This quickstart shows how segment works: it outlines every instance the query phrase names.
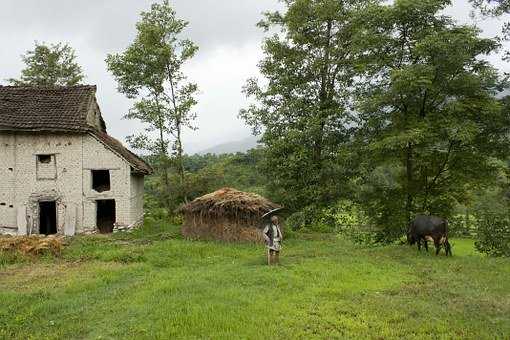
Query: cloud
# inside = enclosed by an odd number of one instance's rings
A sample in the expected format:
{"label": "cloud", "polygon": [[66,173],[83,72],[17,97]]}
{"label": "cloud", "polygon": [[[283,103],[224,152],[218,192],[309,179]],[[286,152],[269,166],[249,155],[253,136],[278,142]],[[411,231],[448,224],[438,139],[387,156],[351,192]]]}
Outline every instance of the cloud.
{"label": "cloud", "polygon": [[[116,83],[108,72],[104,60],[108,53],[117,53],[123,51],[136,35],[135,25],[141,11],[148,10],[152,1],[140,0],[72,0],[54,0],[50,1],[30,0],[1,0],[0,5],[0,21],[2,25],[0,40],[4,47],[0,51],[0,82],[10,77],[18,77],[23,65],[19,56],[33,47],[34,41],[57,42],[67,42],[76,50],[78,62],[84,69],[87,83],[98,85],[98,99],[112,135],[122,139],[142,128],[137,122],[121,119],[131,106],[131,102],[116,90]],[[177,0],[171,2],[179,17],[189,21],[189,26],[183,35],[193,40],[201,47],[196,57],[186,68],[191,79],[198,83],[201,91],[197,108],[199,130],[192,133],[188,130],[184,136],[187,152],[195,152],[211,145],[245,137],[250,132],[237,117],[237,113],[244,104],[244,97],[241,93],[241,87],[249,76],[257,75],[256,63],[261,57],[260,44],[263,34],[255,25],[261,18],[261,12],[279,7],[277,0]]]}
{"label": "cloud", "polygon": [[[87,77],[85,82],[98,85],[98,98],[111,135],[122,139],[140,129],[140,124],[135,121],[122,120],[122,116],[130,109],[131,102],[116,91],[116,83],[108,72],[104,61],[107,54],[122,52],[133,39],[136,33],[135,26],[141,11],[148,10],[153,1],[143,0],[0,0],[0,47],[0,84],[5,78],[18,77],[23,65],[19,56],[33,47],[34,40],[50,42],[67,42],[76,50],[77,58]],[[201,47],[195,59],[186,66],[186,70],[192,80],[198,83],[201,91],[197,108],[199,130],[194,132],[187,131],[184,135],[185,150],[191,153],[221,143],[243,138],[249,135],[249,129],[237,118],[238,110],[246,105],[246,100],[241,91],[247,77],[258,76],[257,63],[262,57],[261,46],[263,32],[254,26],[261,18],[261,12],[278,8],[282,5],[276,0],[175,0],[171,2],[179,17],[189,21],[189,26],[183,35],[192,39]],[[446,11],[463,22],[473,23],[469,16],[469,5],[466,0],[458,0]],[[477,20],[486,35],[493,36],[499,34],[500,20]],[[508,64],[501,61],[499,56],[493,56],[489,59],[501,68],[508,71]]]}

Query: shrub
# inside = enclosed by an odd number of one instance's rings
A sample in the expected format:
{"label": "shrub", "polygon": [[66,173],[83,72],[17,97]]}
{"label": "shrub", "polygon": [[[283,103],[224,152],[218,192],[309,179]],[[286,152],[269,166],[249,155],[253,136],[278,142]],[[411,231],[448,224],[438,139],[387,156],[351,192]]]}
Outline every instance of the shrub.
{"label": "shrub", "polygon": [[298,231],[332,232],[335,226],[324,221],[323,210],[315,206],[307,206],[301,210],[290,215],[286,220],[286,224],[291,230]]}
{"label": "shrub", "polygon": [[492,256],[510,256],[510,201],[507,197],[502,187],[496,187],[485,191],[477,200],[474,209],[477,222],[475,247],[481,252],[485,253]]}
{"label": "shrub", "polygon": [[290,229],[297,231],[334,232],[346,236],[356,243],[367,244],[372,244],[376,242],[377,234],[369,225],[369,221],[363,209],[357,204],[348,200],[341,200],[332,206],[320,208],[315,206],[309,206],[289,216],[286,222]]}
{"label": "shrub", "polygon": [[492,256],[510,256],[510,215],[508,212],[502,213],[491,213],[483,212],[479,218],[477,233],[477,241],[475,242],[475,246],[479,251]]}
{"label": "shrub", "polygon": [[477,221],[474,215],[457,214],[448,219],[448,235],[451,237],[473,237],[475,232],[474,228],[477,224]]}

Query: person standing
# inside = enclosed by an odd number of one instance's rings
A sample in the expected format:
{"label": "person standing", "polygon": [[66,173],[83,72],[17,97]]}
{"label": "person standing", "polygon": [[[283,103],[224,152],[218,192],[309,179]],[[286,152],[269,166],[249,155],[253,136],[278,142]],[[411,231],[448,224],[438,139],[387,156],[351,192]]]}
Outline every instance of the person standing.
{"label": "person standing", "polygon": [[263,233],[264,238],[266,242],[267,252],[267,257],[268,265],[275,264],[279,264],[279,255],[281,248],[281,243],[283,238],[280,227],[278,218],[275,214],[271,218],[270,223],[264,228]]}

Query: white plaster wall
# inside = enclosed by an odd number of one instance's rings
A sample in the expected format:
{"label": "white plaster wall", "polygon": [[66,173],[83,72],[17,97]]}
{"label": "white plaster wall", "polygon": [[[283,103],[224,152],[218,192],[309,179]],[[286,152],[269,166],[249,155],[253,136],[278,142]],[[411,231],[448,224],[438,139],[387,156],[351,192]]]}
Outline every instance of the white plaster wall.
{"label": "white plaster wall", "polygon": [[[43,197],[57,198],[57,222],[59,232],[64,233],[66,221],[76,221],[76,233],[96,229],[96,199],[116,199],[116,207],[117,223],[121,225],[131,225],[143,214],[143,177],[131,176],[130,165],[91,135],[51,134],[29,134],[0,132],[0,233],[9,232],[4,227],[17,228],[17,211],[27,209],[28,230],[32,229],[36,232],[38,222],[37,200]],[[55,154],[56,179],[37,179],[37,154]],[[110,169],[111,191],[98,193],[92,189],[91,176],[91,169]]]}
{"label": "white plaster wall", "polygon": [[[101,199],[115,199],[116,203],[116,222],[121,225],[128,225],[132,223],[130,212],[130,180],[131,172],[129,164],[92,136],[86,135],[83,140],[83,228],[87,230],[95,228],[96,216],[96,200]],[[92,180],[91,169],[105,169],[110,170],[110,191],[99,193],[92,189]]]}
{"label": "white plaster wall", "polygon": [[14,174],[15,162],[15,143],[13,135],[0,134],[0,228],[9,227],[16,227],[16,209],[14,204],[15,202],[15,178]]}
{"label": "white plaster wall", "polygon": [[101,114],[99,108],[99,106],[95,102],[89,106],[89,110],[86,117],[87,123],[92,126],[93,126],[100,131],[103,131],[103,128],[101,124]]}
{"label": "white plaster wall", "polygon": [[[42,196],[58,198],[57,203],[58,214],[57,219],[58,229],[63,231],[66,202],[81,202],[81,136],[75,135],[23,134],[8,134],[2,133],[3,140],[10,139],[14,148],[13,177],[14,183],[8,184],[13,193],[13,211],[26,207],[30,230],[37,232],[38,211],[31,206],[37,198]],[[56,165],[56,178],[37,180],[37,154],[54,154]],[[17,223],[11,216],[9,218],[11,226],[16,227]],[[0,149],[0,158],[5,157],[5,153]]]}
{"label": "white plaster wall", "polygon": [[131,220],[132,223],[140,221],[142,219],[144,211],[143,207],[144,203],[144,177],[142,176],[131,174],[131,196],[130,200]]}

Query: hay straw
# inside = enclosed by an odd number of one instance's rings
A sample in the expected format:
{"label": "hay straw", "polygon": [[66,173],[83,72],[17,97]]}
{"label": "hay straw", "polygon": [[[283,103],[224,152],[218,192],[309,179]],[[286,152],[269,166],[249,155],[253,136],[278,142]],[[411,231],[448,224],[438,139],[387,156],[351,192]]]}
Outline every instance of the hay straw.
{"label": "hay straw", "polygon": [[265,213],[273,209],[282,207],[259,195],[252,193],[242,192],[232,188],[224,188],[198,198],[189,203],[182,206],[177,211],[186,215],[195,215],[213,217],[223,217],[228,216],[247,220],[259,218]]}
{"label": "hay straw", "polygon": [[182,229],[182,233],[185,237],[193,239],[214,239],[232,242],[241,241],[263,242],[263,237],[260,229],[261,225],[261,216],[270,211],[281,207],[259,195],[252,193],[242,192],[232,188],[224,188],[203,196],[181,207],[177,210],[184,215],[184,223]]}
{"label": "hay straw", "polygon": [[214,219],[205,224],[195,223],[199,220],[186,220],[181,230],[183,235],[183,236],[189,239],[200,240],[219,240],[229,242],[234,242],[245,241],[258,243],[262,243],[264,240],[261,229],[256,226],[248,225],[225,219]]}
{"label": "hay straw", "polygon": [[64,244],[64,236],[42,236],[32,235],[30,236],[4,236],[0,237],[0,251],[5,252],[18,252],[27,255],[31,255],[35,256],[50,253],[56,256],[60,255],[62,249]]}

